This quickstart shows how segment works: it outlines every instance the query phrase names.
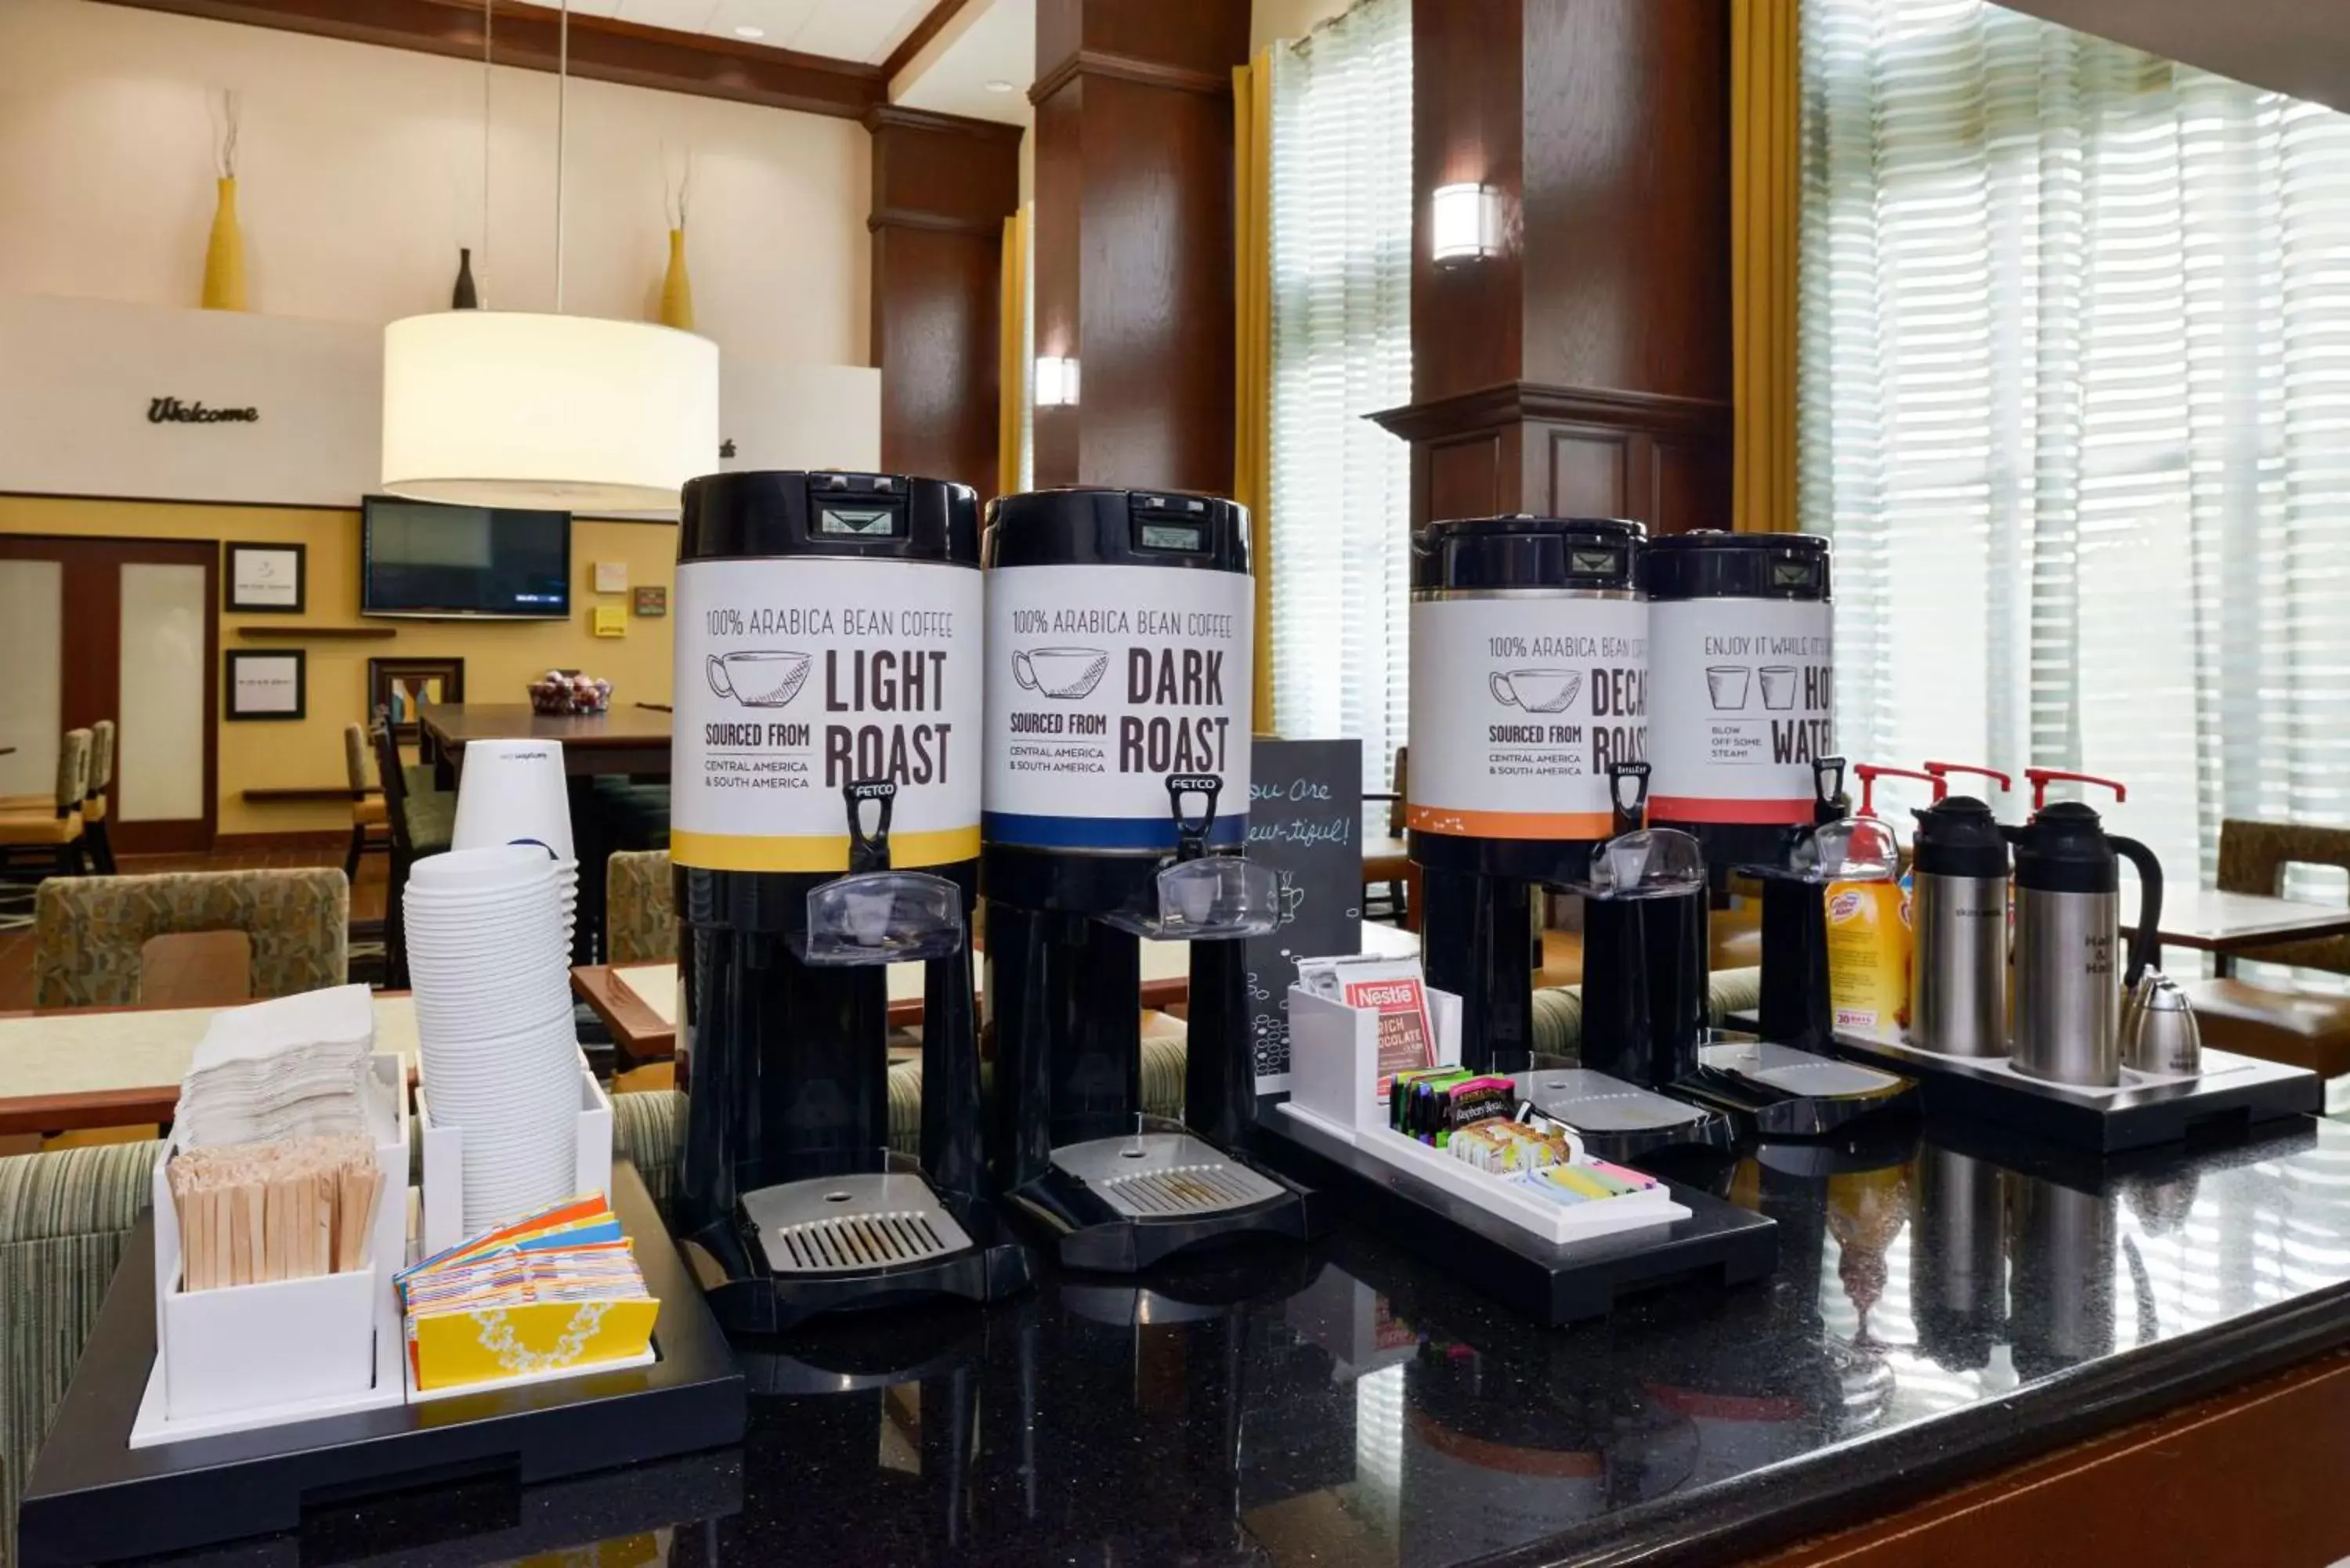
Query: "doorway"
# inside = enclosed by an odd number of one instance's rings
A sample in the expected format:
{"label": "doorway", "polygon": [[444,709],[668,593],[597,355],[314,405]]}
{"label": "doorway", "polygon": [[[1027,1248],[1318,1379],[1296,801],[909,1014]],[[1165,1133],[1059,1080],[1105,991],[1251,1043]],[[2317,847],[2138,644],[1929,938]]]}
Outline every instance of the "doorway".
{"label": "doorway", "polygon": [[0,690],[0,745],[16,749],[0,756],[0,796],[50,793],[53,789],[62,732],[112,718],[118,726],[115,768],[107,790],[109,833],[118,854],[209,851],[216,826],[218,678],[218,545],[213,542],[0,535],[0,667],[11,672]]}

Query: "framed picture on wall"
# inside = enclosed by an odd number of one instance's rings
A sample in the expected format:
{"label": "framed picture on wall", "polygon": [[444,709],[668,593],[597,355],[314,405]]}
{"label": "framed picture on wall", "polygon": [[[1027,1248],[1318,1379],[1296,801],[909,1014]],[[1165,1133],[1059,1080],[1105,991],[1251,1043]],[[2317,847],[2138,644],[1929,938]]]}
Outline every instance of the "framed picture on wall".
{"label": "framed picture on wall", "polygon": [[301,544],[269,544],[230,542],[225,544],[226,568],[223,575],[226,612],[304,614],[306,607],[307,546]]}
{"label": "framed picture on wall", "polygon": [[307,684],[306,654],[300,650],[234,650],[225,652],[226,718],[231,721],[300,721],[307,715]]}
{"label": "framed picture on wall", "polygon": [[417,710],[421,703],[452,703],[463,701],[464,660],[461,658],[436,659],[369,659],[368,667],[369,680],[368,713],[370,721],[379,707],[389,711],[396,739],[404,743],[417,740]]}

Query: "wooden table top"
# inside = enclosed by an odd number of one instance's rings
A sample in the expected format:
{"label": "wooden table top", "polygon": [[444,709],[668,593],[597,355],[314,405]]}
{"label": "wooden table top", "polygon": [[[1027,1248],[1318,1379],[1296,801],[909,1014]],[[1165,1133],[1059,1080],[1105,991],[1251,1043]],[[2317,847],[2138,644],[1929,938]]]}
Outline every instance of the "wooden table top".
{"label": "wooden table top", "polygon": [[[419,704],[418,721],[443,753],[459,755],[471,741],[535,739],[563,743],[567,763],[577,754],[608,759],[608,753],[626,753],[633,765],[647,763],[650,754],[665,758],[672,739],[671,713],[639,705],[615,706],[600,715],[541,715],[526,702],[490,703]],[[600,760],[597,768],[584,770],[573,764],[567,771],[602,771]]]}
{"label": "wooden table top", "polygon": [[[192,1054],[219,1008],[109,1007],[0,1012],[0,1134],[50,1132],[170,1120]],[[378,1049],[398,1054],[413,1067],[418,1044],[413,1003],[407,992],[380,992],[373,998]]]}
{"label": "wooden table top", "polygon": [[[2176,888],[2166,886],[2158,935],[2164,944],[2221,953],[2350,933],[2350,905],[2329,905],[2207,888]],[[2137,919],[2135,909],[2126,912],[2121,929],[2134,933]]]}

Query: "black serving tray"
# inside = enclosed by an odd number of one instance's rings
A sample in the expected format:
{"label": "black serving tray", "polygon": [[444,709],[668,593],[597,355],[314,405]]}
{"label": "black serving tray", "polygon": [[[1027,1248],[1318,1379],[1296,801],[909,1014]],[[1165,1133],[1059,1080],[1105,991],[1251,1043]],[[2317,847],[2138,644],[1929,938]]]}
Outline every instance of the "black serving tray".
{"label": "black serving tray", "polygon": [[1442,1266],[1449,1274],[1550,1327],[1605,1315],[1625,1296],[1677,1283],[1717,1290],[1764,1278],[1777,1266],[1776,1222],[1669,1178],[1663,1179],[1673,1199],[1691,1210],[1690,1218],[1666,1225],[1565,1243],[1552,1243],[1350,1145],[1315,1137],[1265,1101],[1260,1104],[1255,1145],[1270,1162],[1347,1201],[1386,1238]]}
{"label": "black serving tray", "polygon": [[[2095,1094],[1868,1035],[1837,1033],[1831,1050],[1850,1059],[1919,1079],[1927,1117],[1959,1116],[2000,1125],[2019,1133],[2103,1155],[2241,1132],[2257,1123],[2323,1111],[2324,1082],[2311,1071],[2209,1049],[2201,1053],[2206,1072],[2195,1079],[2151,1081],[2115,1093]],[[1752,1028],[1752,1015],[1732,1019],[1732,1027]]]}
{"label": "black serving tray", "polygon": [[678,1257],[657,1210],[632,1166],[614,1161],[611,1198],[652,1294],[660,1301],[653,1364],[132,1449],[127,1441],[156,1355],[152,1215],[135,1224],[80,1362],[34,1466],[18,1511],[18,1564],[30,1568],[151,1555],[298,1528],[305,1508],[476,1475],[513,1475],[525,1487],[554,1479],[739,1443],[746,1428],[745,1386],[724,1339]]}

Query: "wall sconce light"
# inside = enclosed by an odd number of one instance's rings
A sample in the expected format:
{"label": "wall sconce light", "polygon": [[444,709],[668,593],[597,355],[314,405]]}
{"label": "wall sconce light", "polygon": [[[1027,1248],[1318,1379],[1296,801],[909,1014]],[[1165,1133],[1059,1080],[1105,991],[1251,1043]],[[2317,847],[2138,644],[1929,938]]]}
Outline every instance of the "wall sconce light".
{"label": "wall sconce light", "polygon": [[1431,220],[1432,257],[1440,265],[1451,265],[1484,258],[1498,252],[1501,238],[1500,193],[1492,188],[1475,183],[1454,183],[1434,189]]}
{"label": "wall sconce light", "polygon": [[1079,361],[1075,357],[1038,356],[1034,364],[1034,401],[1036,407],[1075,406],[1079,401]]}

